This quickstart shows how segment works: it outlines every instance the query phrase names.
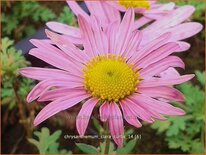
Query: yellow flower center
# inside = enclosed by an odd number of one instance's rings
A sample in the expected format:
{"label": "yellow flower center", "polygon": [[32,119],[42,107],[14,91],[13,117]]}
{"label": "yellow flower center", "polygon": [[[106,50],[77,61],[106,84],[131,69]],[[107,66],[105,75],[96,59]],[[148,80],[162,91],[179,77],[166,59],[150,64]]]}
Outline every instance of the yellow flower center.
{"label": "yellow flower center", "polygon": [[125,7],[126,8],[137,8],[150,9],[151,5],[150,7],[150,3],[149,0],[119,0],[119,4]]}
{"label": "yellow flower center", "polygon": [[138,69],[133,69],[133,65],[128,65],[126,62],[126,58],[121,58],[120,56],[112,55],[114,56],[107,55],[109,56],[98,56],[94,58],[88,63],[87,64],[85,69],[83,69],[85,82],[85,88],[94,96],[99,98],[103,100],[112,101],[118,102],[119,100],[123,99],[127,96],[130,95],[136,91],[138,91],[136,87],[140,80],[139,76]]}

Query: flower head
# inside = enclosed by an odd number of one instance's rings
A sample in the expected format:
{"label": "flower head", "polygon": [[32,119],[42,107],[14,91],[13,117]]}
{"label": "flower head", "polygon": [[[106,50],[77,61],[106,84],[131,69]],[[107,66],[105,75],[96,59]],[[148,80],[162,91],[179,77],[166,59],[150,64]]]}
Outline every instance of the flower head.
{"label": "flower head", "polygon": [[34,124],[37,125],[59,112],[67,109],[83,101],[81,109],[77,117],[76,124],[77,130],[82,137],[85,133],[89,120],[95,106],[99,103],[100,120],[109,122],[110,132],[114,140],[120,148],[123,144],[123,139],[120,135],[124,135],[123,118],[130,124],[136,127],[141,127],[141,120],[150,123],[154,123],[155,119],[164,120],[164,115],[184,115],[184,111],[179,108],[172,106],[168,101],[183,101],[184,97],[179,91],[172,87],[173,86],[187,81],[194,77],[194,75],[187,75],[171,74],[166,76],[162,73],[170,68],[177,67],[184,68],[184,64],[181,59],[175,56],[170,56],[172,53],[177,52],[181,48],[177,42],[171,41],[171,33],[165,33],[159,37],[149,42],[143,47],[137,51],[142,41],[143,35],[141,31],[132,29],[134,22],[134,13],[133,9],[128,9],[121,22],[112,22],[107,29],[102,29],[100,22],[92,15],[93,23],[88,22],[83,16],[79,15],[78,20],[82,38],[83,50],[78,48],[66,37],[46,30],[46,35],[50,38],[50,42],[42,40],[30,40],[37,48],[31,49],[30,54],[56,67],[57,69],[31,67],[21,69],[20,72],[24,76],[35,79],[40,81],[29,94],[27,98],[29,103],[38,98],[38,101],[52,101],[43,108],[34,120]]}

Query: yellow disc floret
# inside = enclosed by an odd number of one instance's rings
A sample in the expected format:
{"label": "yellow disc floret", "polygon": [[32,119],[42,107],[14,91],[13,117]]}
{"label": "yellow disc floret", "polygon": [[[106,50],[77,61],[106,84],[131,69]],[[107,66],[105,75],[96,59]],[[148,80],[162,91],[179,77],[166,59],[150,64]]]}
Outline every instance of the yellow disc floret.
{"label": "yellow disc floret", "polygon": [[126,8],[137,8],[146,9],[150,9],[151,5],[149,1],[150,0],[119,0],[119,4],[125,7]]}
{"label": "yellow disc floret", "polygon": [[92,61],[87,64],[85,70],[84,68],[85,87],[92,95],[99,98],[103,100],[113,101],[117,102],[122,99],[136,91],[136,87],[139,82],[140,79],[138,73],[137,74],[137,69],[133,70],[132,65],[128,65],[126,62],[126,58],[122,58],[114,55],[112,56],[108,55],[110,56],[98,56],[92,59]]}

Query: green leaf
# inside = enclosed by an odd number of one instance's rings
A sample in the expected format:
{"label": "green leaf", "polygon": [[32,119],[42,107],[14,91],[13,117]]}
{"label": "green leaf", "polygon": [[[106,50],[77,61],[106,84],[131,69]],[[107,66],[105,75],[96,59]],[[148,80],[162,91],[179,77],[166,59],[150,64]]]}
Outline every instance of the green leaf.
{"label": "green leaf", "polygon": [[195,73],[199,82],[200,82],[203,87],[205,87],[205,72],[195,71]]}
{"label": "green leaf", "polygon": [[56,141],[60,138],[61,134],[61,132],[62,131],[58,130],[52,134],[50,134],[50,132],[48,128],[43,128],[42,127],[41,132],[37,131],[34,132],[34,135],[39,139],[37,140],[33,139],[29,139],[29,142],[35,145],[38,149],[40,154],[60,154],[61,152],[65,152],[65,150],[63,151],[58,149],[59,147],[59,143]]}
{"label": "green leaf", "polygon": [[130,140],[126,145],[125,143],[125,146],[119,149],[117,149],[117,154],[127,154],[131,153],[134,148],[136,145],[137,139],[132,139],[134,140]]}
{"label": "green leaf", "polygon": [[87,154],[98,154],[98,150],[93,146],[81,143],[76,143],[76,146],[83,152]]}
{"label": "green leaf", "polygon": [[167,131],[171,124],[171,122],[169,121],[157,121],[151,125],[152,128],[157,130],[157,133],[161,133],[165,131]]}

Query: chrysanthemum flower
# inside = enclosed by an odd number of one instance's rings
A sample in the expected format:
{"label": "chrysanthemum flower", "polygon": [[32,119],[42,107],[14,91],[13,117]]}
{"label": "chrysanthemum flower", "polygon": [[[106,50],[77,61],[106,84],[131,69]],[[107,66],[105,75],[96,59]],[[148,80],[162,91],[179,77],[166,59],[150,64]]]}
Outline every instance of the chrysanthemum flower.
{"label": "chrysanthemum flower", "polygon": [[[198,23],[194,22],[189,22],[188,20],[190,16],[194,13],[195,9],[193,6],[187,5],[179,7],[175,7],[174,3],[162,4],[157,4],[154,2],[148,1],[148,3],[158,9],[152,11],[151,9],[146,11],[147,16],[143,16],[136,19],[132,27],[133,30],[137,30],[141,29],[143,33],[143,40],[137,50],[138,50],[145,46],[149,42],[159,37],[163,34],[167,32],[171,32],[170,41],[179,41],[190,37],[196,34],[202,30],[202,25]],[[95,15],[98,19],[103,29],[107,29],[108,24],[115,21],[120,22],[121,20],[120,12],[116,9],[109,3],[119,5],[115,3],[120,3],[120,1],[85,1],[86,4],[91,15]],[[82,39],[79,28],[68,26],[68,25],[56,22],[48,22],[47,25],[50,29],[63,35],[69,39],[73,43],[80,45],[82,45]],[[88,14],[81,9],[78,4],[74,1],[67,1],[69,6],[76,16],[80,15],[84,17],[88,22],[93,22]],[[182,48],[182,51],[186,51],[191,46],[185,42],[178,42]],[[157,18],[160,16],[162,18]],[[156,17],[156,20],[153,19]],[[158,14],[158,10],[160,11]],[[147,12],[151,12],[150,14]],[[151,18],[147,17],[150,16]],[[131,1],[126,1],[129,2]],[[162,10],[162,15],[161,13]]]}
{"label": "chrysanthemum flower", "polygon": [[105,2],[109,4],[120,11],[125,12],[128,8],[132,8],[134,9],[136,13],[142,14],[146,17],[150,18],[151,19],[157,19],[167,15],[174,9],[175,5],[176,4],[172,2],[165,4],[157,3],[156,0],[122,0],[119,0],[115,1],[107,1]]}
{"label": "chrysanthemum flower", "polygon": [[164,120],[164,115],[183,115],[186,113],[179,108],[172,106],[168,101],[184,101],[184,96],[172,86],[185,82],[193,78],[195,75],[185,75],[181,76],[177,74],[163,76],[165,70],[171,67],[177,67],[184,68],[184,64],[181,59],[175,56],[170,56],[173,52],[177,52],[180,47],[178,43],[171,41],[171,33],[166,33],[148,43],[139,51],[136,50],[142,42],[142,34],[139,30],[133,31],[132,28],[134,21],[134,10],[128,9],[121,22],[112,22],[105,31],[101,26],[97,18],[92,15],[93,23],[89,23],[84,17],[78,15],[78,20],[84,49],[81,50],[71,43],[67,37],[52,32],[47,30],[46,33],[51,42],[36,40],[30,40],[37,48],[31,49],[30,54],[56,67],[56,69],[29,67],[20,70],[20,73],[25,76],[40,81],[28,95],[27,100],[29,103],[35,100],[42,101],[52,101],[42,109],[36,117],[34,121],[35,126],[61,111],[65,110],[81,102],[82,106],[76,120],[76,125],[78,133],[82,136],[84,135],[93,110],[96,105],[99,104],[100,119],[105,122],[108,121],[110,132],[114,140],[120,148],[123,144],[123,139],[121,135],[124,135],[123,117],[130,124],[138,128],[142,126],[140,120],[150,123],[154,123],[155,119]]}

